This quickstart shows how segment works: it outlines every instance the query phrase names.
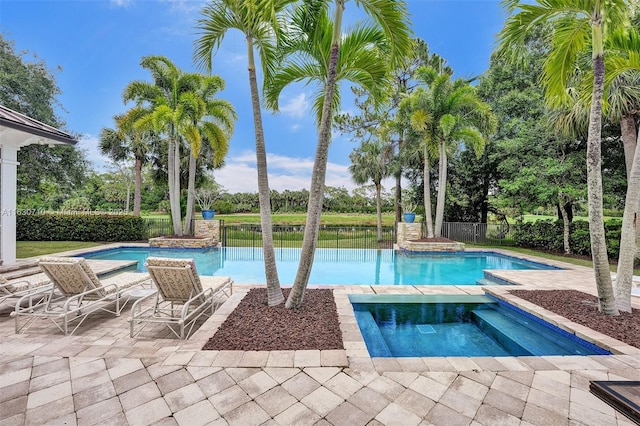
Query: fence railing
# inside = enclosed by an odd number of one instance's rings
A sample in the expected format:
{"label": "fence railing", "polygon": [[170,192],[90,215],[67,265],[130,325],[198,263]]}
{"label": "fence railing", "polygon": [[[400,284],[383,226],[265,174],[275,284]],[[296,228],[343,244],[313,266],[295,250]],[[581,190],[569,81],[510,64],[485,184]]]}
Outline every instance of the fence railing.
{"label": "fence railing", "polygon": [[145,223],[147,235],[148,238],[153,238],[168,235],[174,234],[172,221],[171,219],[151,218],[144,218]]}
{"label": "fence railing", "polygon": [[[395,241],[395,230],[391,227],[384,227],[382,231],[382,240],[378,242],[377,227],[338,226],[320,226],[317,248],[392,248]],[[234,224],[221,226],[221,242],[224,247],[262,247],[262,234],[260,225],[252,224]],[[273,228],[273,240],[275,248],[301,248],[304,235],[304,226],[276,225]]]}
{"label": "fence railing", "polygon": [[[382,236],[382,241],[378,242],[376,226],[321,226],[318,239],[318,248],[392,248],[396,240],[395,227],[383,227]],[[457,241],[469,244],[482,244],[513,245],[514,226],[507,227],[503,224],[469,223],[462,222],[443,222],[442,236]],[[223,246],[228,247],[262,247],[262,233],[260,224],[227,224],[221,223],[221,232],[220,239]],[[304,234],[304,225],[273,225],[274,248],[297,248],[301,247]],[[145,219],[147,233],[150,238],[173,234],[173,225],[170,219],[154,219]],[[426,230],[423,226],[422,236],[426,238]]]}
{"label": "fence railing", "polygon": [[[505,224],[476,223],[458,222],[444,222],[442,230],[442,236],[459,242],[470,244],[485,244],[508,245],[513,245],[513,240],[514,226],[509,226]],[[426,230],[423,226],[423,237],[426,237]]]}

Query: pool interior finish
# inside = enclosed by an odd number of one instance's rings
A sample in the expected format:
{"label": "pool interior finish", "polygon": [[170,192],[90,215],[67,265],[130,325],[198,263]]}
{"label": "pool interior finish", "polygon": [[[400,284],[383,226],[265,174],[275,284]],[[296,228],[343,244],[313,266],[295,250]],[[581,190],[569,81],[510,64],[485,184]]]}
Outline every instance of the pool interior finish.
{"label": "pool interior finish", "polygon": [[[504,270],[560,269],[556,267],[491,252],[425,253],[404,253],[389,249],[380,250],[370,249],[316,249],[309,284],[326,285],[486,285],[498,283],[485,281],[484,270]],[[181,258],[194,258],[200,274],[231,276],[235,282],[246,284],[259,284],[265,282],[263,254],[262,248],[228,247],[204,250],[200,249],[168,249],[137,247],[125,247],[86,254],[86,258],[109,260],[137,260],[140,272],[145,270],[144,263],[147,257],[154,256]],[[286,285],[293,283],[299,265],[300,249],[276,249],[276,260],[280,282]]]}
{"label": "pool interior finish", "polygon": [[496,357],[509,356],[582,355],[611,354],[605,350],[500,300],[487,296],[465,295],[349,295],[356,319],[371,357],[398,357],[491,356]]}

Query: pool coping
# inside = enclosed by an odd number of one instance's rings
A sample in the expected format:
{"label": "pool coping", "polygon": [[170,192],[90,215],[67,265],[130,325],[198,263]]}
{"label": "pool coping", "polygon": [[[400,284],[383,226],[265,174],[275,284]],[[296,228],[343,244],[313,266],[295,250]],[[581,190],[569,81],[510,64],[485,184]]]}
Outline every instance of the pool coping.
{"label": "pool coping", "polygon": [[[508,293],[509,289],[525,289],[529,286],[517,285],[477,286],[471,285],[449,286],[381,286],[353,285],[309,286],[309,288],[329,288],[333,290],[343,338],[344,350],[258,351],[201,351],[202,346],[235,308],[249,289],[260,285],[244,285],[240,283],[235,286],[234,293],[198,331],[187,341],[164,339],[124,339],[124,344],[133,347],[128,356],[136,357],[136,349],[140,349],[140,357],[149,356],[151,347],[163,353],[171,353],[162,364],[167,365],[230,367],[343,367],[374,370],[381,373],[387,371],[402,371],[407,368],[422,371],[467,371],[476,369],[493,371],[533,369],[542,362],[549,362],[560,367],[583,365],[587,368],[590,357],[620,357],[627,362],[640,365],[640,349],[633,347],[552,313]],[[356,321],[348,294],[484,294],[485,291],[543,319],[548,322],[606,349],[615,355],[529,357],[438,357],[416,358],[370,358]],[[469,251],[491,251],[530,261],[553,264],[565,269],[543,271],[550,274],[576,271],[594,273],[590,268],[511,252],[503,249],[469,249]],[[65,252],[60,255],[75,255],[118,247],[146,247],[146,243],[117,243],[103,246]],[[552,279],[541,286],[567,289],[572,287],[560,286]],[[532,270],[509,271],[524,278]],[[594,294],[595,289],[581,285],[579,290]],[[83,340],[83,336],[72,336],[63,338],[79,342]],[[640,308],[640,300],[633,300],[633,308]],[[99,345],[112,342],[98,341],[92,344]],[[83,342],[85,346],[93,343]]]}

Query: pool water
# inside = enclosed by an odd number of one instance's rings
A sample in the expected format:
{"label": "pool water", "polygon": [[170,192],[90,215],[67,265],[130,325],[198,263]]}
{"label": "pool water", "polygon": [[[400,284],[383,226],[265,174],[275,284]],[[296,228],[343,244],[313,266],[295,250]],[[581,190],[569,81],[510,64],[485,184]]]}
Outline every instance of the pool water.
{"label": "pool water", "polygon": [[485,296],[373,295],[350,295],[356,319],[371,357],[402,357],[491,356],[495,357],[514,356],[576,355],[609,354],[606,350],[598,347],[502,301]]}
{"label": "pool water", "polygon": [[[354,249],[317,249],[311,274],[309,284],[376,285],[476,285],[484,276],[483,269],[559,269],[555,267],[490,252],[463,252],[450,254],[409,254],[392,250]],[[205,250],[187,249],[168,249],[137,247],[125,247],[82,255],[87,258],[113,260],[138,260],[138,270],[143,271],[145,259],[150,256],[182,258],[194,258],[200,274],[231,276],[236,283],[248,284],[259,284],[265,282],[263,255],[262,248],[231,247]],[[285,285],[293,283],[298,266],[301,249],[276,249],[276,260],[280,282]]]}

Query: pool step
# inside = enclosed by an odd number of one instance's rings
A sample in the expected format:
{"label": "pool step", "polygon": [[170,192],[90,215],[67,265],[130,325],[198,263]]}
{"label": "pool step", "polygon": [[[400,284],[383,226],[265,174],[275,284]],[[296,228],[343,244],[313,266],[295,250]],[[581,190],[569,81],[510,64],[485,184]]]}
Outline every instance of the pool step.
{"label": "pool step", "polygon": [[366,311],[355,310],[354,312],[358,325],[363,336],[368,350],[371,357],[391,357],[393,356],[384,338],[381,333],[378,325],[370,312]]}
{"label": "pool step", "polygon": [[526,319],[522,319],[512,314],[507,309],[494,310],[496,309],[477,309],[472,311],[472,317],[475,323],[485,332],[517,356],[527,356],[531,355],[535,356],[546,355],[566,355],[568,350],[570,355],[572,353],[579,354],[579,352],[546,337],[547,330],[542,326]]}
{"label": "pool step", "polygon": [[498,285],[500,284],[496,282],[486,278],[481,278],[476,281],[477,286],[478,285]]}

